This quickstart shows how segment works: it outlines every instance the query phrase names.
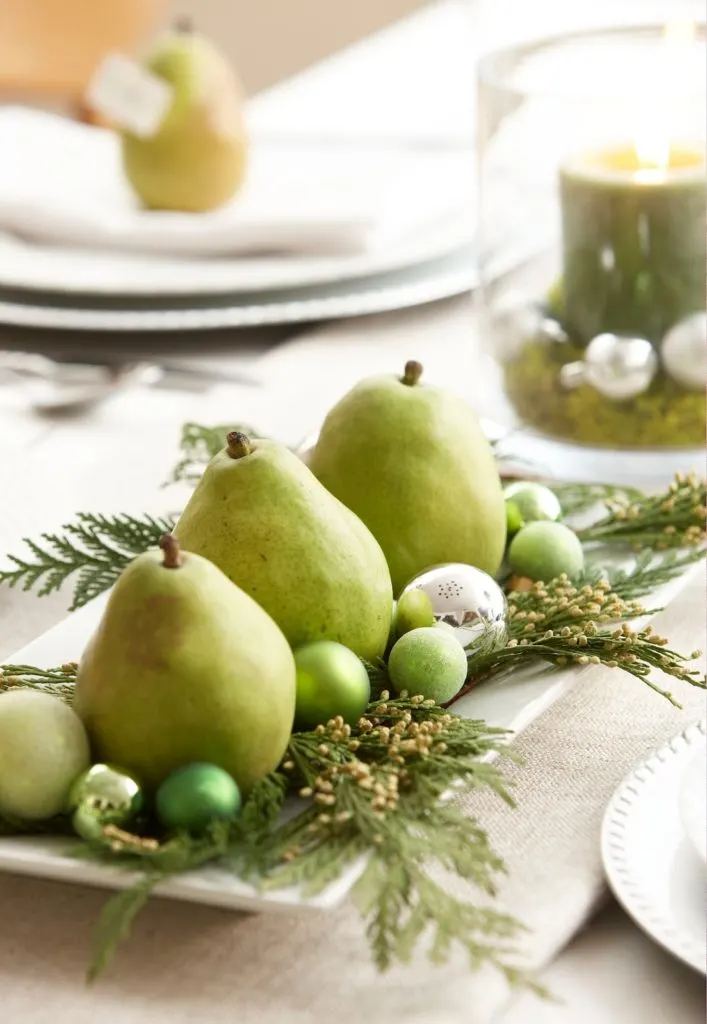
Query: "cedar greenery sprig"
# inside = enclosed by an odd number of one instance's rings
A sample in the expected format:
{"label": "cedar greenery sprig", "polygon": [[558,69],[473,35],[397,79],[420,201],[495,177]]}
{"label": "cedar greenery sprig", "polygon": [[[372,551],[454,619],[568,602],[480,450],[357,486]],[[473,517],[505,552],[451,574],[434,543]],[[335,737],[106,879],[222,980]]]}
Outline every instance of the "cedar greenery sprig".
{"label": "cedar greenery sprig", "polygon": [[677,474],[667,490],[659,494],[633,499],[621,496],[607,500],[607,514],[595,523],[576,532],[583,543],[620,544],[630,546],[634,551],[646,550],[659,551],[671,548],[702,546],[707,538],[705,523],[707,516],[707,482],[691,474]]}
{"label": "cedar greenery sprig", "polygon": [[635,488],[623,485],[615,485],[596,483],[567,483],[550,480],[544,482],[548,488],[555,493],[560,502],[564,519],[577,516],[592,509],[598,504],[605,504],[610,501],[623,500],[634,502],[642,500],[645,496],[643,492]]}
{"label": "cedar greenery sprig", "polygon": [[638,679],[676,706],[681,707],[673,695],[659,686],[651,677],[655,670],[700,688],[707,687],[704,676],[689,664],[702,654],[696,650],[685,656],[668,648],[668,639],[655,635],[651,625],[632,630],[628,623],[650,613],[641,605],[618,595],[608,580],[601,579],[578,586],[562,576],[547,583],[528,583],[527,589],[510,593],[508,599],[509,638],[505,648],[482,654],[469,653],[470,679],[456,699],[468,692],[482,679],[502,671],[508,671],[530,658],[539,658],[556,666],[600,664],[621,669]]}
{"label": "cedar greenery sprig", "polygon": [[251,425],[237,424],[208,427],[197,423],[189,422],[183,425],[179,442],[180,458],[165,484],[184,482],[192,486],[197,482],[209,460],[223,448],[227,434],[235,430],[250,436],[261,436]]}
{"label": "cedar greenery sprig", "polygon": [[68,663],[55,668],[43,669],[35,666],[15,664],[5,664],[0,667],[0,693],[18,689],[33,689],[58,697],[70,705],[73,698],[76,676],[78,667],[77,663]]}
{"label": "cedar greenery sprig", "polygon": [[[266,891],[296,885],[308,896],[320,892],[346,870],[358,873],[352,896],[364,919],[374,961],[382,971],[396,961],[408,962],[419,941],[427,941],[430,960],[441,963],[455,944],[464,947],[473,968],[494,965],[512,985],[544,991],[519,962],[518,944],[525,929],[513,918],[494,909],[491,902],[503,865],[476,818],[460,810],[453,797],[456,787],[490,789],[512,806],[503,776],[488,756],[506,753],[504,732],[480,722],[461,718],[418,696],[394,698],[384,691],[353,728],[337,717],[309,732],[294,734],[279,769],[256,784],[237,823],[215,823],[201,838],[182,833],[164,837],[136,834],[108,824],[97,838],[76,844],[75,856],[140,872],[135,884],[109,898],[99,921],[89,975],[92,980],[103,970],[157,884],[174,875],[214,861]],[[44,670],[12,665],[13,684],[53,686],[68,669]],[[453,897],[434,876],[449,871],[469,884],[470,898]],[[302,808],[281,818],[283,803],[288,791]],[[7,822],[10,833],[28,831],[25,823]]]}
{"label": "cedar greenery sprig", "polygon": [[76,610],[111,587],[123,570],[132,559],[149,548],[158,545],[160,537],[173,528],[175,521],[171,516],[157,517],[146,515],[140,518],[125,514],[113,516],[79,512],[75,522],[62,525],[63,534],[42,534],[38,542],[24,539],[32,557],[7,555],[14,568],[0,572],[0,584],[5,583],[11,587],[20,586],[25,591],[38,587],[38,596],[44,596],[59,589],[72,577],[76,576],[71,610]]}

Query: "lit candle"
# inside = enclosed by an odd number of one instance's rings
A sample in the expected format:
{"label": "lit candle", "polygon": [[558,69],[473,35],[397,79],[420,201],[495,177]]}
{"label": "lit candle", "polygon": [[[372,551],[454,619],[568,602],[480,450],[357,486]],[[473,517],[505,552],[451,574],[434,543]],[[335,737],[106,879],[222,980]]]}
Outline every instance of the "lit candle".
{"label": "lit candle", "polygon": [[[570,335],[583,344],[605,331],[636,334],[657,344],[672,326],[687,315],[705,309],[705,270],[707,230],[707,171],[704,147],[696,143],[677,143],[670,140],[671,110],[679,100],[665,92],[659,99],[648,100],[636,130],[635,141],[584,152],[568,159],[559,171],[563,244],[562,319]],[[666,72],[680,66],[680,44],[688,41],[690,33],[666,30]],[[668,75],[660,75],[658,85],[668,87]]]}

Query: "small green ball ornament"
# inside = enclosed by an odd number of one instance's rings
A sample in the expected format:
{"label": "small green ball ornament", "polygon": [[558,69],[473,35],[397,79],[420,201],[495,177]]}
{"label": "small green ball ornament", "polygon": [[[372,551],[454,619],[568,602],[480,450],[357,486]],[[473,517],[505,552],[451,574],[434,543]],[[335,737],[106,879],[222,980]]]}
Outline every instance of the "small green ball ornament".
{"label": "small green ball ornament", "polygon": [[359,657],[343,645],[333,641],[323,640],[313,642],[300,647],[294,654],[296,669],[296,696],[295,729],[299,731],[309,730],[340,715],[348,725],[354,725],[364,713],[370,699],[370,681],[366,670]]}
{"label": "small green ball ornament", "polygon": [[464,684],[467,674],[467,656],[459,641],[447,631],[434,626],[414,629],[400,638],[393,648],[388,661],[389,677],[396,692],[406,691],[411,695],[421,695],[442,705],[455,696]]}
{"label": "small green ball ornament", "polygon": [[550,489],[538,483],[527,481],[516,481],[504,487],[504,496],[506,500],[506,507],[508,531],[510,537],[525,525],[537,521],[557,521],[561,519],[562,509],[558,498]]}
{"label": "small green ball ornament", "polygon": [[509,538],[515,535],[524,525],[524,521],[518,506],[512,499],[506,499],[505,504],[507,528],[507,535]]}
{"label": "small green ball ornament", "polygon": [[238,816],[241,806],[241,794],[237,784],[230,774],[216,765],[203,763],[193,763],[176,770],[159,786],[155,798],[155,808],[158,819],[165,828],[172,830],[184,830],[199,834],[211,823],[217,820],[233,820]]}
{"label": "small green ball ornament", "polygon": [[99,763],[92,766],[76,780],[69,795],[68,810],[73,812],[73,825],[78,834],[88,839],[99,837],[104,826],[110,824],[124,827],[143,809],[144,797],[140,784],[132,774],[116,766]]}
{"label": "small green ball ornament", "polygon": [[397,639],[414,629],[428,627],[434,625],[435,618],[432,602],[426,592],[422,590],[414,589],[415,590],[404,591],[399,598],[395,612],[394,625],[395,632]]}
{"label": "small green ball ornament", "polygon": [[90,766],[89,742],[82,722],[70,708],[57,697],[34,690],[17,689],[0,694],[0,813],[29,821],[48,819],[65,811],[68,797],[75,779]]}
{"label": "small green ball ornament", "polygon": [[581,544],[575,533],[564,524],[547,521],[532,522],[520,530],[511,543],[508,554],[508,562],[513,573],[533,580],[548,581],[564,573],[571,579],[578,577],[584,569],[584,556]]}

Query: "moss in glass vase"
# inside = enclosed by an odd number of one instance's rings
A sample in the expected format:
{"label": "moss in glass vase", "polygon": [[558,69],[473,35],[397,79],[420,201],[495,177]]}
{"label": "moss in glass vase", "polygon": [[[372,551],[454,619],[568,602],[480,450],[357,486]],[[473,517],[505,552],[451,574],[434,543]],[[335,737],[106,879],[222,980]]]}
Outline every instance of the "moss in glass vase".
{"label": "moss in glass vase", "polygon": [[506,392],[519,417],[528,425],[545,434],[567,441],[603,447],[632,448],[697,447],[704,443],[706,424],[705,396],[700,392],[690,392],[663,375],[658,375],[646,392],[628,401],[618,402],[610,400],[586,383],[573,391],[564,390],[558,375],[563,364],[583,359],[582,346],[530,340],[504,368]]}

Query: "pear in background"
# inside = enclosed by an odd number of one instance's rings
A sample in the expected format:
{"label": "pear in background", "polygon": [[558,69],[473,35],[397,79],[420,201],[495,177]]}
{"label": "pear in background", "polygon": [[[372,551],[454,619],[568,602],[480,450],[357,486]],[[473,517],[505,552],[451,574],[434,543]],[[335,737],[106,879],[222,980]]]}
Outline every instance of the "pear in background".
{"label": "pear in background", "polygon": [[392,593],[389,571],[379,544],[360,520],[321,486],[304,464],[285,446],[269,440],[252,440],[237,431],[228,435],[228,445],[211,460],[178,522],[174,532],[183,548],[209,558],[273,617],[294,649],[310,641],[327,639],[343,644],[362,658],[372,660],[384,653],[391,625]]}
{"label": "pear in background", "polygon": [[243,122],[243,101],[242,90],[229,63],[207,39],[191,31],[188,23],[181,23],[161,38],[145,64],[149,70],[169,83],[173,90],[172,104],[158,130],[152,137],[140,137],[126,131],[121,135],[124,173],[147,208],[182,211],[208,211],[223,205],[234,195],[244,180],[247,155],[247,142]]}
{"label": "pear in background", "polygon": [[153,788],[178,767],[196,762],[208,762],[227,770],[246,794],[255,782],[277,766],[287,746],[294,718],[296,673],[293,656],[285,638],[270,617],[211,563],[195,554],[182,553],[172,535],[163,538],[163,553],[150,551],[139,556],[123,572],[111,593],[102,621],[84,653],[78,671],[74,708],[86,727],[95,757],[132,771],[143,784]]}
{"label": "pear in background", "polygon": [[504,497],[492,450],[471,408],[461,398],[442,389],[419,382],[423,367],[412,361],[407,363],[403,377],[384,376],[365,379],[358,384],[328,413],[308,465],[322,484],[363,520],[381,545],[389,566],[396,596],[413,576],[434,564],[457,562],[473,565],[493,575],[501,564],[506,540],[506,519]]}

